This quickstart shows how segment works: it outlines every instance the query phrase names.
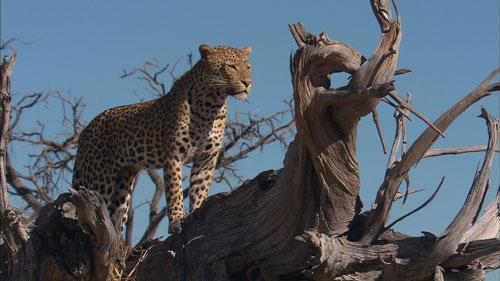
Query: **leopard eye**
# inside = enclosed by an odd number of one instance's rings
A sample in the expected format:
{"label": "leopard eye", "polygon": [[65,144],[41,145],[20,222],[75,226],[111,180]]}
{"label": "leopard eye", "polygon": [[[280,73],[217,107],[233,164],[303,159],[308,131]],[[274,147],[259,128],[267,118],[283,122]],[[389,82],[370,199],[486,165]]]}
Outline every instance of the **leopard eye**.
{"label": "leopard eye", "polygon": [[253,68],[250,66],[251,65],[247,66],[247,70],[251,70]]}
{"label": "leopard eye", "polygon": [[236,65],[232,64],[228,64],[227,66],[232,69],[237,70],[237,69]]}

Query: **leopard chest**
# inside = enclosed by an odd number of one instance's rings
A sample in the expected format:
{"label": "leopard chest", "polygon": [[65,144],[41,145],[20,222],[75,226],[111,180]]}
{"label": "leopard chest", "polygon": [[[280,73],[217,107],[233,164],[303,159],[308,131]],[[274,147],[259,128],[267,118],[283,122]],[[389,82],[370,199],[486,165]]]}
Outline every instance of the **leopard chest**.
{"label": "leopard chest", "polygon": [[181,145],[182,158],[184,163],[189,163],[194,161],[198,157],[210,157],[215,155],[220,149],[223,141],[225,121],[225,115],[218,118],[211,118],[196,116],[191,116],[188,128],[189,134],[184,135],[183,139],[176,143]]}

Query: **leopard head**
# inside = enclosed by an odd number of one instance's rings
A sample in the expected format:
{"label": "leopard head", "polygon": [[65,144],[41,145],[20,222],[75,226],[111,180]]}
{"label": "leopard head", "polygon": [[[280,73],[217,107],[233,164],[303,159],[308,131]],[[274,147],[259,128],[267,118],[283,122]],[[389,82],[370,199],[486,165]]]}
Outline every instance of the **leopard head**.
{"label": "leopard head", "polygon": [[249,46],[241,50],[229,47],[222,46],[212,47],[204,44],[199,47],[201,58],[200,62],[203,66],[204,70],[204,75],[207,79],[207,85],[212,88],[217,89],[222,95],[232,96],[237,99],[242,100],[246,98],[252,87],[252,66],[248,60],[249,56],[252,50]]}

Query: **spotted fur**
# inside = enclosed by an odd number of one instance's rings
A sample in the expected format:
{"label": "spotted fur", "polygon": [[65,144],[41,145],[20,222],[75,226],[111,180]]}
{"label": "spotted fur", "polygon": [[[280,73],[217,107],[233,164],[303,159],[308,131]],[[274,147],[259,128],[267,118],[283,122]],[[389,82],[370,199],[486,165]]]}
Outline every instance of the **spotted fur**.
{"label": "spotted fur", "polygon": [[250,46],[241,50],[225,46],[211,47],[202,44],[199,48],[201,59],[194,66],[174,83],[169,94],[151,101],[108,109],[93,119],[80,135],[72,187],[78,189],[81,185],[100,193],[104,199],[114,223],[120,223],[121,229],[127,218],[127,213],[137,173],[144,168],[164,168],[165,193],[168,201],[169,232],[180,232],[180,222],[184,217],[181,172],[183,164],[192,162],[189,193],[190,201],[190,212],[199,207],[207,196],[223,139],[227,109],[226,97],[231,96],[240,99],[244,99],[252,87],[251,68],[248,57],[251,52]]}

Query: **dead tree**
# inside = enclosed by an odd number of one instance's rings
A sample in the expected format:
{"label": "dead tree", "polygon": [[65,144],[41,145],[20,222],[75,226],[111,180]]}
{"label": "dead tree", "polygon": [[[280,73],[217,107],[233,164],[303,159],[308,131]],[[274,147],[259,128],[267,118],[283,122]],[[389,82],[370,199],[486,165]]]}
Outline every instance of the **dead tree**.
{"label": "dead tree", "polygon": [[[398,95],[393,82],[396,66],[402,34],[401,20],[393,21],[389,4],[386,0],[371,0],[371,4],[381,29],[381,38],[376,52],[368,60],[351,46],[328,38],[327,34],[315,35],[307,32],[303,24],[292,24],[289,29],[299,48],[290,60],[294,97],[295,121],[298,133],[288,148],[282,169],[266,171],[229,193],[222,193],[208,198],[202,206],[182,222],[182,233],[172,235],[163,241],[155,240],[146,241],[130,252],[123,265],[116,244],[107,213],[93,193],[85,191],[63,196],[41,210],[34,229],[42,229],[51,234],[43,236],[36,231],[14,248],[22,254],[9,267],[5,280],[37,280],[38,276],[60,280],[104,280],[118,277],[108,272],[118,272],[124,280],[410,280],[483,280],[486,272],[500,267],[499,216],[500,195],[489,205],[483,216],[479,215],[489,184],[489,175],[499,136],[500,122],[483,109],[480,116],[485,119],[489,135],[486,147],[432,151],[431,146],[458,116],[474,103],[500,89],[500,84],[491,82],[500,72],[497,68],[469,94],[432,122],[413,108],[410,99],[405,100]],[[484,161],[476,173],[463,207],[441,235],[426,234],[420,237],[412,237],[393,231],[387,222],[394,200],[400,197],[398,189],[416,163],[427,156],[485,150]],[[359,171],[356,153],[357,126],[361,118],[371,113],[378,124],[376,109],[381,100],[395,106],[397,113],[397,130],[385,176],[371,209],[361,214]],[[405,136],[405,120],[411,112],[430,125],[407,149],[399,144]],[[336,89],[330,88],[329,75],[338,72],[348,72],[352,77],[348,85]],[[64,221],[71,228],[46,230],[51,220]],[[60,239],[74,232],[83,234],[72,240]],[[11,279],[19,271],[26,279]],[[43,251],[45,245],[58,246],[50,251]],[[85,251],[74,241],[85,241]],[[395,156],[400,149],[406,152],[400,157]],[[73,256],[80,251],[87,254]]]}
{"label": "dead tree", "polygon": [[[341,42],[330,40],[326,34],[315,35],[308,33],[302,24],[291,25],[290,30],[299,48],[290,62],[294,92],[295,118],[298,134],[288,149],[282,170],[264,172],[231,193],[212,196],[203,206],[184,221],[183,232],[160,242],[149,243],[137,252],[139,258],[129,258],[129,268],[134,268],[135,280],[481,280],[484,273],[499,267],[500,244],[498,240],[498,196],[481,219],[477,218],[488,184],[488,177],[498,137],[498,121],[484,111],[481,116],[485,118],[490,136],[483,165],[477,173],[463,208],[443,234],[436,236],[429,233],[422,237],[411,237],[397,233],[385,226],[399,187],[414,165],[426,155],[432,145],[455,119],[473,103],[495,91],[500,90],[500,84],[489,82],[500,72],[497,68],[478,87],[432,123],[398,95],[392,84],[402,35],[400,20],[393,21],[387,1],[371,1],[374,13],[378,20],[382,31],[380,42],[373,56],[367,60],[355,49]],[[375,110],[381,99],[394,104],[402,115],[412,112],[430,125],[399,159],[393,154],[372,209],[364,213],[359,213],[359,173],[356,151],[357,126],[360,119]],[[329,73],[345,72],[353,76],[347,86],[331,90]],[[392,151],[398,151],[401,134],[396,137]]]}

